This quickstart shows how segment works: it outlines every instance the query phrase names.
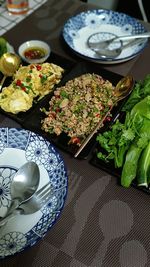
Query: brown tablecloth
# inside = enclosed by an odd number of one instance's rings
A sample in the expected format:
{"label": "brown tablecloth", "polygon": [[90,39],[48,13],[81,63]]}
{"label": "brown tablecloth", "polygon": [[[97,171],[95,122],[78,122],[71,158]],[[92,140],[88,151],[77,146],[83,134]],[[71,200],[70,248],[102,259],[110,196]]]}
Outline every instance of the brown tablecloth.
{"label": "brown tablecloth", "polygon": [[[68,194],[64,209],[61,215],[56,223],[44,238],[31,248],[23,252],[0,261],[0,266],[5,267],[85,267],[150,267],[150,236],[149,232],[150,226],[150,213],[149,209],[150,195],[133,187],[125,189],[118,185],[117,178],[91,165],[89,159],[83,160],[75,159],[71,156],[63,151],[59,150],[63,156],[68,170],[69,183]],[[62,27],[67,18],[79,12],[93,7],[79,1],[63,0],[58,1],[50,0],[49,1],[10,31],[5,34],[5,36],[17,51],[18,46],[25,40],[34,39],[42,39],[48,42],[55,53],[70,59],[76,62],[81,60],[69,50],[61,40],[60,35]],[[133,74],[136,80],[142,79],[147,73],[150,73],[150,62],[149,58],[150,50],[150,45],[139,56],[127,62],[112,66],[102,66],[105,68],[119,74],[124,75],[129,73]],[[8,127],[21,127],[17,123],[1,114],[0,117],[0,126]],[[145,25],[149,28],[149,24]]]}

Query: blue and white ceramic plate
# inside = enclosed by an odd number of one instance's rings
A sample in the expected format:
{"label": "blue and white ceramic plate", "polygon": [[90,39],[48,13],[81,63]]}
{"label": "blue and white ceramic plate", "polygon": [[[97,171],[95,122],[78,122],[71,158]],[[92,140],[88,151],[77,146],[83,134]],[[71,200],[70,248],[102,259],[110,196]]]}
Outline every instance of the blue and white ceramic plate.
{"label": "blue and white ceramic plate", "polygon": [[[147,38],[142,40],[140,43],[129,46],[131,47],[124,48],[120,55],[112,59],[110,58],[100,59],[96,53],[88,47],[87,42],[88,38],[93,34],[98,33],[102,33],[102,35],[98,34],[99,41],[104,40],[105,35],[107,39],[108,34],[114,34],[118,36],[137,34],[142,33],[147,31],[142,24],[134,18],[131,17],[123,13],[116,12],[111,10],[95,9],[97,10],[90,10],[86,12],[82,12],[70,18],[65,24],[63,28],[62,33],[64,39],[71,49],[80,56],[93,61],[104,64],[114,64],[126,61],[133,58],[141,52],[145,47],[148,41]],[[124,43],[123,41],[123,45],[127,43],[127,41]]]}
{"label": "blue and white ceramic plate", "polygon": [[46,233],[52,226],[55,223],[63,208],[67,192],[68,181],[65,166],[62,158],[60,155],[51,144],[51,143],[39,135],[27,130],[14,128],[0,128],[0,216],[4,216],[10,204],[11,200],[10,190],[12,177],[23,164],[28,161],[33,161],[38,164],[40,171],[40,181],[39,188],[40,188],[49,181],[53,188],[55,193],[50,199],[48,205],[43,207],[41,210],[29,215],[17,215],[13,218],[5,225],[0,228],[0,259],[1,259],[7,256],[13,255],[18,252],[22,251],[26,248],[34,245],[40,238],[44,237]]}

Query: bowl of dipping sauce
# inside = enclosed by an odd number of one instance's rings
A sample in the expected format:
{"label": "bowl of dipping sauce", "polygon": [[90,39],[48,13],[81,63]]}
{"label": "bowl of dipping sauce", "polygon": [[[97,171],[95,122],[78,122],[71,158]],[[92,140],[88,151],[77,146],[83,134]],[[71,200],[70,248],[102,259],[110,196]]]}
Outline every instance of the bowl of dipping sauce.
{"label": "bowl of dipping sauce", "polygon": [[38,40],[30,40],[25,42],[19,46],[18,52],[21,58],[26,62],[31,64],[32,63],[42,63],[47,60],[47,59],[50,55],[51,50],[49,45],[46,42]]}

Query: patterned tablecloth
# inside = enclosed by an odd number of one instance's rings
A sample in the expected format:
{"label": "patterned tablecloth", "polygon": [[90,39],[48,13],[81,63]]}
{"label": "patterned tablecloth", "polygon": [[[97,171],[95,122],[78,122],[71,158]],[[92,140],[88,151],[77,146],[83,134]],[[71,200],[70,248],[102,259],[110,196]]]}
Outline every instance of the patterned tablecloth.
{"label": "patterned tablecloth", "polygon": [[4,0],[0,1],[0,35],[2,35],[7,31],[13,27],[18,23],[28,16],[35,10],[38,8],[48,0],[29,0],[29,8],[30,8],[27,14],[25,15],[15,15],[9,14],[6,8],[6,5]]}
{"label": "patterned tablecloth", "polygon": [[[117,178],[95,167],[90,164],[90,158],[83,160],[75,159],[67,153],[58,149],[64,158],[68,171],[69,180],[68,183],[68,194],[64,209],[58,221],[42,240],[39,241],[36,245],[29,249],[12,257],[8,257],[0,262],[0,267],[103,267],[150,267],[150,213],[149,209],[150,195],[133,187],[126,189],[118,185]],[[16,49],[24,40],[38,37],[48,42],[54,52],[66,58],[71,58],[74,62],[82,60],[76,56],[64,45],[60,36],[61,30],[64,23],[69,17],[79,12],[93,7],[85,3],[79,1],[67,0],[49,0],[30,16],[23,20],[10,30],[4,35]],[[115,66],[102,66],[107,69],[119,74],[126,75],[127,73],[134,74],[134,79],[140,79],[150,72],[150,62],[149,58],[150,50],[150,45],[143,52],[143,53],[134,59],[128,62],[119,64]],[[0,127],[21,127],[18,123],[4,115],[0,114]],[[23,30],[29,34],[23,35],[19,33]],[[37,3],[41,1],[32,0]]]}

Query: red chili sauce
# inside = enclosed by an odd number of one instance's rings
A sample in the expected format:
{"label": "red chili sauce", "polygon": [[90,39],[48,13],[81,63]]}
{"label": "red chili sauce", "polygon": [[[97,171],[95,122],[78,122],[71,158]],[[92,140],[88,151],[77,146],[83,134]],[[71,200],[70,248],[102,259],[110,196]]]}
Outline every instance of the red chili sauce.
{"label": "red chili sauce", "polygon": [[25,58],[30,59],[39,59],[43,58],[46,54],[46,50],[42,48],[38,47],[30,47],[32,48],[27,48],[24,52],[24,54]]}

